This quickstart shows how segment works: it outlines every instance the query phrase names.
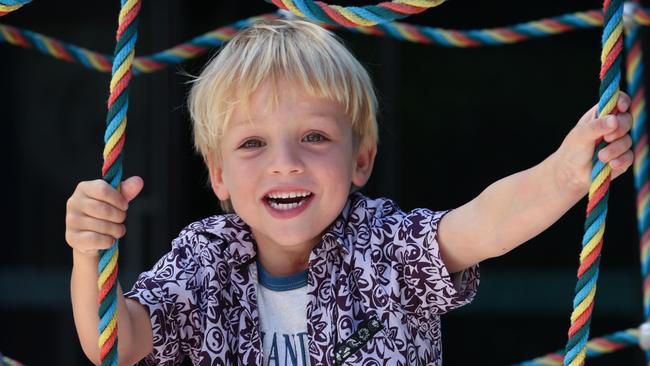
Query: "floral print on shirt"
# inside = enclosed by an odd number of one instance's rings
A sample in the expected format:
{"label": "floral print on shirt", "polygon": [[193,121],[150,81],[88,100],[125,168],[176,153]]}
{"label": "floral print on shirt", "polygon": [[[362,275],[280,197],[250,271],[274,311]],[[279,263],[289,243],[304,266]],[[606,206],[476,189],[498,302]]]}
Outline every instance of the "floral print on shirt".
{"label": "floral print on shirt", "polygon": [[[470,302],[476,293],[479,282],[478,265],[454,275],[454,282],[441,259],[436,237],[439,220],[445,213],[422,209],[403,212],[393,201],[384,198],[370,199],[357,192],[352,194],[340,215],[325,233],[310,255],[308,279],[308,301],[306,317],[311,365],[442,365],[440,315]],[[188,356],[195,365],[263,365],[255,283],[255,243],[249,227],[235,213],[206,218],[187,226],[172,243],[172,250],[155,264],[152,270],[142,273],[131,291],[124,295],[141,303],[149,312],[152,324],[154,349],[141,363],[147,365],[176,365]],[[354,347],[354,352],[340,352],[349,339],[357,340],[360,329],[370,321],[381,323],[373,335]],[[338,363],[335,354],[346,356]]]}

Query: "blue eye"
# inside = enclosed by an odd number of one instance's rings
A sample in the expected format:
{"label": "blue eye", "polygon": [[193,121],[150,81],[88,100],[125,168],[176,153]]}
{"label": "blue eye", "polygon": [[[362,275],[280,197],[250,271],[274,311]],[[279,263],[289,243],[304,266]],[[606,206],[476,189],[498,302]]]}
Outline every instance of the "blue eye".
{"label": "blue eye", "polygon": [[317,143],[327,141],[327,138],[322,135],[323,134],[312,132],[303,138],[304,141],[313,143]]}
{"label": "blue eye", "polygon": [[258,148],[264,146],[264,144],[261,140],[257,139],[248,139],[250,140],[246,140],[240,147],[240,148],[247,149],[251,149]]}

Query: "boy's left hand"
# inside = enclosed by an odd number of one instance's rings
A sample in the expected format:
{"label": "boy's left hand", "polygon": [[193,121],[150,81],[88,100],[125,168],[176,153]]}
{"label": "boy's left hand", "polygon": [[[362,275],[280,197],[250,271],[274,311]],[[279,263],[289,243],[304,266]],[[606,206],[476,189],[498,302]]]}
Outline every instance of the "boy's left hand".
{"label": "boy's left hand", "polygon": [[629,133],[632,126],[632,117],[628,110],[631,102],[628,95],[621,92],[618,99],[616,107],[612,114],[597,118],[597,105],[584,114],[577,124],[568,134],[557,152],[556,179],[559,188],[563,189],[576,190],[582,194],[586,193],[589,189],[592,164],[592,160],[597,140],[603,136],[608,145],[598,153],[598,157],[601,161],[610,165],[613,179],[625,172],[633,163],[632,140]]}

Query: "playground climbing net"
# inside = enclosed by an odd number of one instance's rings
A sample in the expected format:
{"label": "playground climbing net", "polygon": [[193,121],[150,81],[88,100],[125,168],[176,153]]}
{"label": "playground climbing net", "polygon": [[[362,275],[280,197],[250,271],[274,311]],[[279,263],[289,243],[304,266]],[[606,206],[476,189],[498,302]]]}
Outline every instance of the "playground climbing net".
{"label": "playground climbing net", "polygon": [[[129,85],[133,75],[154,72],[196,57],[228,41],[241,29],[260,19],[272,19],[289,15],[308,19],[327,27],[376,36],[387,36],[406,41],[450,47],[476,47],[509,44],[581,29],[603,27],[598,115],[611,113],[619,96],[623,48],[627,48],[626,73],[634,122],[632,130],[636,160],[633,168],[637,200],[637,222],[640,241],[644,318],[650,319],[650,189],[646,122],[645,91],[642,81],[642,50],[638,27],[650,25],[650,12],[635,2],[624,3],[620,0],[605,0],[602,9],[579,12],[498,28],[467,30],[444,29],[397,22],[398,20],[440,5],[446,0],[396,0],[360,7],[344,7],[311,0],[267,0],[281,9],[278,13],[253,17],[213,30],[167,50],[146,56],[135,57],[138,17],[141,6],[140,0],[121,0],[115,49],[112,57],[27,30],[0,24],[0,42],[38,51],[53,57],[102,72],[111,72],[102,173],[103,178],[115,188],[121,180]],[[540,365],[583,365],[586,358],[602,355],[633,345],[641,344],[650,363],[650,323],[588,341],[606,219],[611,173],[609,166],[594,158],[579,268],[567,345],[565,349],[518,364],[527,366]],[[116,296],[118,241],[100,256],[98,286],[100,290],[99,327],[102,365],[117,365],[117,345]],[[0,16],[8,14],[31,2],[31,0],[0,0]],[[596,147],[595,156],[606,144],[601,138]],[[16,362],[0,355],[3,365]]]}

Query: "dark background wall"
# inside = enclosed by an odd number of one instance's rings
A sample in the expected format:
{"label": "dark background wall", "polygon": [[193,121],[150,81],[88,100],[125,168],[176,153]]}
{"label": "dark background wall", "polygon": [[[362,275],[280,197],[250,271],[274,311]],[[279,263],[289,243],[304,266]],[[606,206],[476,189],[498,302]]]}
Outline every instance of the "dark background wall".
{"label": "dark background wall", "polygon": [[[600,42],[600,29],[573,32],[514,45],[473,49],[448,49],[342,32],[338,33],[373,75],[381,103],[381,145],[375,172],[364,192],[369,195],[394,197],[404,210],[419,207],[447,210],[468,201],[493,181],[536,164],[556,149],[579,117],[597,101]],[[99,178],[106,102],[110,76],[4,44],[0,48],[0,105],[3,134],[0,153],[3,158],[2,201],[3,214],[0,259],[0,351],[27,364],[87,365],[78,343],[71,314],[69,296],[70,251],[64,240],[65,202],[79,181]],[[502,365],[527,359],[565,346],[585,207],[584,200],[547,231],[511,253],[482,264],[482,285],[475,303],[443,317],[445,365]],[[205,184],[206,174],[200,159],[192,152],[189,120],[185,104],[188,79],[180,71],[197,74],[208,58],[204,56],[172,69],[138,77],[132,82],[126,152],[126,175],[142,175],[146,189],[129,211],[127,238],[121,244],[121,283],[127,289],[137,274],[151,266],[168,249],[170,240],[189,222],[218,212],[218,203]],[[635,326],[641,322],[641,287],[632,177],[631,171],[613,184],[592,334],[598,335]],[[214,28],[247,17],[276,10],[273,6],[260,0],[193,2],[171,1],[144,1],[137,52],[142,55],[158,51]],[[108,54],[113,48],[119,2],[34,2],[0,20]],[[477,2],[456,0],[406,20],[411,23],[463,29],[499,26],[577,11],[600,8],[598,1],[521,1]],[[629,350],[599,359],[590,365],[642,364],[641,351]]]}

